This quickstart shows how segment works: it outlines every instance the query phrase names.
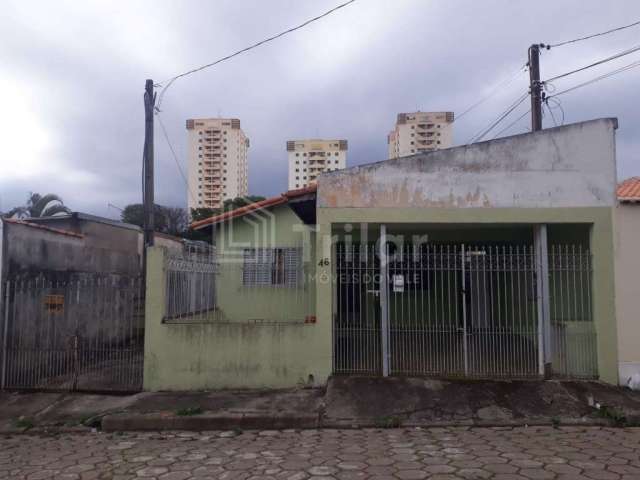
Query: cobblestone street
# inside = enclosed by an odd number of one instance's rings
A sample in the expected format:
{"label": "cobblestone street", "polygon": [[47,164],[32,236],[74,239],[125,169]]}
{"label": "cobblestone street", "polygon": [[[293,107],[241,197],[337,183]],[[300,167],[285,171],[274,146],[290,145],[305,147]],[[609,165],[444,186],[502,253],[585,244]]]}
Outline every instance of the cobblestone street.
{"label": "cobblestone street", "polygon": [[466,428],[364,430],[332,430],[235,432],[103,434],[64,434],[48,436],[18,435],[2,437],[0,447],[0,478],[25,479],[94,479],[155,478],[165,480],[177,480],[195,478],[230,479],[397,479],[566,479],[589,478],[599,480],[640,479],[640,429],[572,428],[529,427],[512,429]]}

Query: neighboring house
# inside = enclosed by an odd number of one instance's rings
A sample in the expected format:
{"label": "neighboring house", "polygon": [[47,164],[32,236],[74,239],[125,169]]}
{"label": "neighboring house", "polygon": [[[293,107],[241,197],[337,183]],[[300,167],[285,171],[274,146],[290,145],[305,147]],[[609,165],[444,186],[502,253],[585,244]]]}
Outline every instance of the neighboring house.
{"label": "neighboring house", "polygon": [[76,212],[68,215],[21,220],[5,219],[0,220],[3,225],[1,261],[0,266],[2,279],[39,275],[52,276],[59,280],[64,276],[83,273],[91,273],[127,275],[139,275],[141,267],[139,236],[139,227],[108,219]]}
{"label": "neighboring house", "polygon": [[455,376],[459,377],[538,378],[551,376],[600,379],[613,384],[619,379],[614,289],[615,133],[616,119],[601,119],[325,173],[318,177],[317,188],[294,191],[192,225],[194,229],[209,230],[217,242],[212,281],[195,285],[210,298],[205,309],[176,309],[174,300],[195,295],[187,282],[172,283],[172,270],[201,274],[203,261],[175,261],[162,248],[149,251],[146,321],[145,389],[200,389],[224,387],[280,387],[306,383],[324,383],[331,374]]}
{"label": "neighboring house", "polygon": [[640,374],[640,283],[637,276],[640,271],[640,255],[639,251],[640,241],[640,177],[632,177],[621,182],[617,189],[618,204],[615,213],[616,235],[616,253],[615,257],[616,279],[616,304],[618,324],[619,352],[619,380],[621,384],[625,385],[633,374]]}

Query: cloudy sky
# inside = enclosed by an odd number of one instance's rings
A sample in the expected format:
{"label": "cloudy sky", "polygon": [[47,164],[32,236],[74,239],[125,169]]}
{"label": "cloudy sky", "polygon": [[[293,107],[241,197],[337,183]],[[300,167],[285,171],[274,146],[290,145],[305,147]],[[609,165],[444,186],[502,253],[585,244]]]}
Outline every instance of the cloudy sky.
{"label": "cloudy sky", "polygon": [[[455,144],[463,144],[487,126],[527,88],[527,73],[516,74],[526,61],[527,47],[534,42],[555,43],[640,20],[640,1],[540,0],[532,13],[529,2],[514,0],[360,0],[299,31],[215,67],[177,81],[166,94],[161,114],[181,163],[186,169],[185,118],[217,115],[238,117],[250,140],[250,194],[272,195],[287,190],[286,139],[310,137],[345,138],[349,140],[348,164],[353,165],[385,159],[387,135],[400,111],[452,110],[458,114],[502,84],[495,95],[454,124]],[[0,212],[23,203],[29,191],[58,193],[72,209],[114,217],[120,213],[108,203],[121,207],[140,200],[140,174],[143,133],[143,90],[146,77],[159,82],[180,72],[211,61],[303,21],[337,5],[341,0],[56,1],[4,0],[0,20]],[[618,116],[618,177],[640,175],[640,67],[560,97],[567,123],[599,117]],[[640,44],[640,26],[617,33],[544,52],[541,61],[544,79]],[[160,131],[156,129],[156,200],[165,205],[186,206],[187,191]],[[555,82],[558,91],[640,59],[640,52]],[[528,126],[526,117],[503,135],[525,132]],[[502,126],[529,109],[526,101]],[[553,109],[557,122],[562,119],[560,108]],[[545,115],[545,126],[553,126],[551,115]]]}

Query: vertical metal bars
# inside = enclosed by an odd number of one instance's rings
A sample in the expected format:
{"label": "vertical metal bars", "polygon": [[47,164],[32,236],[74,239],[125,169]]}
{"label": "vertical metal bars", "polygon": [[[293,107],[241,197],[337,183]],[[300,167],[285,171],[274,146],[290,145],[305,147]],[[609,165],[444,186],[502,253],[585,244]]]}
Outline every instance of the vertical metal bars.
{"label": "vertical metal bars", "polygon": [[597,339],[592,312],[592,257],[590,252],[580,245],[568,245],[551,245],[549,255],[551,328],[553,353],[552,366],[555,374],[568,377],[589,379],[598,377]]}
{"label": "vertical metal bars", "polygon": [[142,387],[144,332],[143,292],[141,279],[115,276],[92,276],[84,274],[70,279],[58,280],[41,277],[8,281],[5,286],[7,295],[4,337],[3,387],[14,389],[117,391],[139,391]]}

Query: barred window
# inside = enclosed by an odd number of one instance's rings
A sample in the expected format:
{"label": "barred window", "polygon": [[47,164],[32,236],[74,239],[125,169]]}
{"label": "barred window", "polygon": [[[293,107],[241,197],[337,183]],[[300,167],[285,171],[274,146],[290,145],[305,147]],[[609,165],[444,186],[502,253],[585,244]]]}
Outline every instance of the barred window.
{"label": "barred window", "polygon": [[269,286],[273,285],[278,286],[293,287],[298,286],[301,282],[301,248],[250,248],[244,249],[243,256],[243,286]]}

